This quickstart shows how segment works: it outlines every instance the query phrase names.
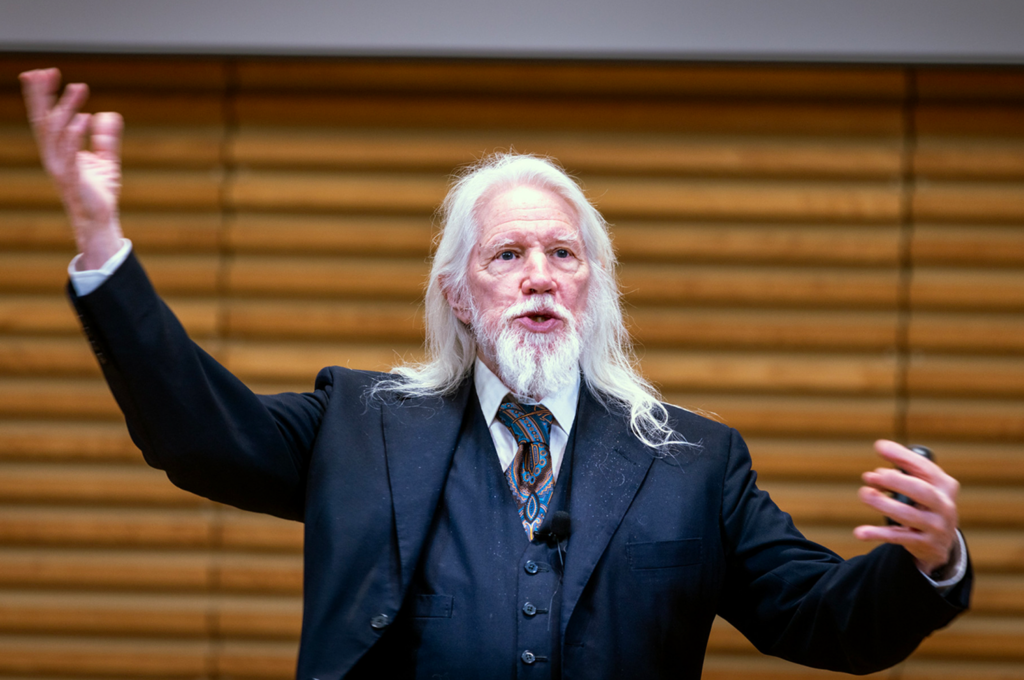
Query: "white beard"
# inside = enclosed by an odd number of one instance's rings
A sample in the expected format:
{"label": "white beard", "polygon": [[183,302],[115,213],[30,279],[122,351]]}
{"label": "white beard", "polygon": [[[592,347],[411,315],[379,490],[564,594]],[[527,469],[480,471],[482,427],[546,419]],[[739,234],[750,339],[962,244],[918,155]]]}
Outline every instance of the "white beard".
{"label": "white beard", "polygon": [[[503,314],[499,328],[487,328],[476,309],[472,309],[474,330],[484,355],[492,359],[497,368],[497,376],[519,401],[528,400],[537,401],[571,384],[575,379],[582,350],[582,341],[578,322],[568,309],[556,303],[548,296],[542,296],[514,305]],[[554,311],[565,321],[565,328],[559,333],[536,333],[528,331],[514,323],[514,319],[528,312],[543,310]]]}

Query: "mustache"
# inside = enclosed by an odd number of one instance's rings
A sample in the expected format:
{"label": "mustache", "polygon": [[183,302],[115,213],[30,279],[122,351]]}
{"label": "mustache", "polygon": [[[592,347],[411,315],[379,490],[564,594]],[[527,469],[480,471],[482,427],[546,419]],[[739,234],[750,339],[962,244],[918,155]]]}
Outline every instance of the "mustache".
{"label": "mustache", "polygon": [[516,303],[505,311],[502,316],[502,321],[507,324],[519,317],[534,313],[541,313],[560,318],[571,326],[575,326],[575,317],[569,309],[556,302],[551,295],[541,295]]}

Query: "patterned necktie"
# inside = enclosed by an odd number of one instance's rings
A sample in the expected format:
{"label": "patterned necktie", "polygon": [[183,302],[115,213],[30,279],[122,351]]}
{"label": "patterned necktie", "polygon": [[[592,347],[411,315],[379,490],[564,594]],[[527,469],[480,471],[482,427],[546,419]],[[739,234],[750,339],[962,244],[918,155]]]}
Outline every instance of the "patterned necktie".
{"label": "patterned necktie", "polygon": [[515,401],[511,395],[507,395],[500,404],[497,414],[502,423],[510,430],[518,445],[517,451],[511,464],[505,474],[525,530],[530,540],[543,521],[554,487],[553,469],[549,446],[550,431],[553,420],[553,414],[542,405],[522,405]]}

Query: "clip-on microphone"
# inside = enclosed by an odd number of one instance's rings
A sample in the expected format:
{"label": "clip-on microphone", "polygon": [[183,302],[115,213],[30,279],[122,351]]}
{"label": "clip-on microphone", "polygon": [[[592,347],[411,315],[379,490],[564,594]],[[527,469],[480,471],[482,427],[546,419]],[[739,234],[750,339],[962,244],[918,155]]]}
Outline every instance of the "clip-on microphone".
{"label": "clip-on microphone", "polygon": [[545,541],[549,547],[557,547],[560,561],[564,569],[563,549],[563,542],[568,540],[571,533],[571,517],[567,511],[557,511],[548,515],[535,534],[534,541]]}

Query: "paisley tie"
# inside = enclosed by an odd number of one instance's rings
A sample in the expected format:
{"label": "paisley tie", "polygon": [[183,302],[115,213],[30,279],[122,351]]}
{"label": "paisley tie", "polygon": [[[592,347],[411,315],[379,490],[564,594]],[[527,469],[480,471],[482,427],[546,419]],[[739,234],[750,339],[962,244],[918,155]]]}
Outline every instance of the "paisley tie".
{"label": "paisley tie", "polygon": [[507,395],[500,405],[497,414],[502,423],[510,430],[518,445],[517,452],[505,475],[519,512],[525,530],[530,540],[541,524],[547,511],[554,485],[553,469],[549,446],[550,430],[553,420],[553,414],[542,405],[522,405],[515,401],[511,395]]}

